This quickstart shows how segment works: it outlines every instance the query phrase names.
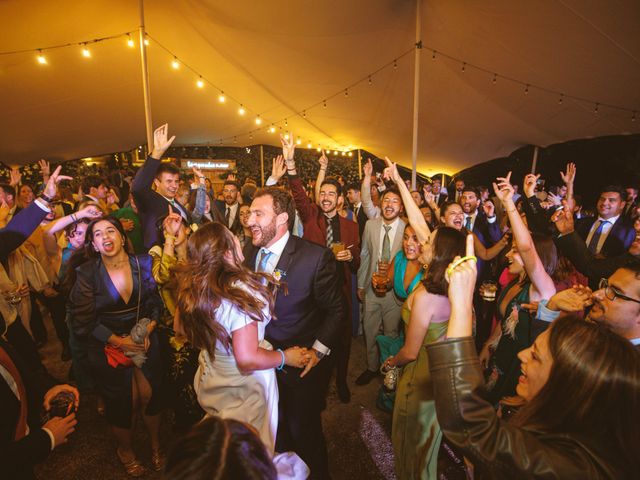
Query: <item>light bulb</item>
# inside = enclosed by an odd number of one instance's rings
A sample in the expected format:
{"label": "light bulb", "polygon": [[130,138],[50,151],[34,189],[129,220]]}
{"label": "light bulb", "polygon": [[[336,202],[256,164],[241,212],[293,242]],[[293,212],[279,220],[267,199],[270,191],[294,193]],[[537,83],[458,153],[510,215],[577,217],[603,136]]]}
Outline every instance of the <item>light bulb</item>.
{"label": "light bulb", "polygon": [[48,63],[45,56],[44,56],[40,50],[38,52],[37,58],[37,62],[40,64],[45,65]]}
{"label": "light bulb", "polygon": [[353,155],[353,152],[349,152],[348,155],[350,157],[354,156]]}
{"label": "light bulb", "polygon": [[307,149],[311,149],[312,147],[312,145],[309,141],[307,144]]}
{"label": "light bulb", "polygon": [[218,101],[221,103],[225,103],[226,99],[226,95],[225,97],[224,92],[221,92],[219,96],[218,97]]}
{"label": "light bulb", "polygon": [[128,47],[133,48],[135,46],[135,42],[134,41],[128,33],[127,35],[127,43]]}
{"label": "light bulb", "polygon": [[276,129],[275,126],[272,125],[269,129],[270,134],[271,133],[275,133]]}
{"label": "light bulb", "polygon": [[342,153],[341,151],[341,155],[344,156],[346,155],[346,152],[343,151]]}
{"label": "light bulb", "polygon": [[82,50],[82,56],[86,58],[91,58],[91,53],[89,49],[88,49],[85,45]]}
{"label": "light bulb", "polygon": [[288,140],[290,138],[289,133],[285,133],[284,138]]}
{"label": "light bulb", "polygon": [[261,120],[260,116],[257,116],[255,120],[256,125],[258,125],[262,124],[262,118]]}
{"label": "light bulb", "polygon": [[199,88],[203,88],[204,86],[204,80],[203,82],[202,78],[199,78],[196,83],[197,87]]}
{"label": "light bulb", "polygon": [[240,106],[238,110],[239,115],[244,116],[246,112],[245,108],[241,105]]}
{"label": "light bulb", "polygon": [[319,146],[315,149],[319,152],[321,152],[321,147]]}
{"label": "light bulb", "polygon": [[338,155],[338,151],[336,150],[334,150],[333,154],[336,155]]}
{"label": "light bulb", "polygon": [[150,44],[149,40],[145,38],[144,42],[145,46],[149,46]]}
{"label": "light bulb", "polygon": [[302,142],[300,138],[299,138],[296,140],[296,144],[300,145]]}
{"label": "light bulb", "polygon": [[180,65],[180,63],[177,58],[174,57],[174,58],[171,64],[173,69],[179,69]]}

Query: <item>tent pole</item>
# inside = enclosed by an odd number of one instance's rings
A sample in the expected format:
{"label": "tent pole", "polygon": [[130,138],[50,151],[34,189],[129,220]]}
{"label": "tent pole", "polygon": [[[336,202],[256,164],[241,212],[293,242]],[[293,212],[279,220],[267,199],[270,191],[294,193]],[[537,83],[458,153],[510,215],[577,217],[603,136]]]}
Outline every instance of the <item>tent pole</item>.
{"label": "tent pole", "polygon": [[417,174],[418,137],[419,111],[420,70],[421,47],[422,49],[421,34],[421,0],[416,0],[416,39],[414,57],[414,87],[413,110],[412,154],[412,172],[411,181],[412,189],[416,190]]}
{"label": "tent pole", "polygon": [[139,0],[140,21],[139,32],[140,53],[144,102],[145,114],[145,120],[147,143],[149,155],[153,147],[153,126],[151,112],[149,86],[149,81],[147,63],[147,56],[145,40],[146,39],[144,13],[144,0]]}
{"label": "tent pole", "polygon": [[534,150],[533,155],[531,173],[534,174],[535,174],[537,166],[538,152],[538,146],[534,146]]}
{"label": "tent pole", "polygon": [[265,180],[264,175],[265,177],[264,168],[264,149],[262,143],[260,146],[260,154],[261,174],[261,179],[262,185],[264,188],[265,184]]}
{"label": "tent pole", "polygon": [[361,149],[359,149],[357,150],[358,160],[358,167],[359,179],[362,179],[363,174],[362,173],[362,160]]}

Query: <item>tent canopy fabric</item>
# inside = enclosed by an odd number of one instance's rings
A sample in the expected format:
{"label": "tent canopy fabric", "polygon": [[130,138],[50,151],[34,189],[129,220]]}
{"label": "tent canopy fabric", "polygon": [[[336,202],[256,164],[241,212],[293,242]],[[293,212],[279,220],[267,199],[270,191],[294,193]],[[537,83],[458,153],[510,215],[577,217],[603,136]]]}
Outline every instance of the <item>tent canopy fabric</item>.
{"label": "tent canopy fabric", "polygon": [[[362,148],[410,166],[411,149],[414,56],[413,51],[365,81],[342,93],[345,88],[411,50],[415,40],[415,0],[360,0],[186,1],[148,0],[145,4],[153,124],[169,123],[171,132],[184,144],[278,144],[277,136],[266,131],[273,121],[278,130],[294,132],[303,142],[330,148]],[[571,139],[640,132],[640,117],[633,123],[631,110],[640,110],[640,1],[630,0],[599,2],[574,0],[480,1],[423,0],[418,171],[423,173],[452,172],[504,155],[525,144],[546,145]],[[127,47],[125,36],[88,45],[92,58],[82,58],[80,42],[136,30],[140,20],[137,0],[95,0],[88,2],[61,0],[5,0],[0,2],[1,52],[32,49],[28,52],[0,56],[0,87],[3,113],[0,128],[0,161],[12,166],[45,158],[56,161],[126,150],[146,142],[139,49]],[[48,64],[38,65],[34,49],[68,43],[76,45],[43,52]],[[590,100],[583,102],[540,91],[535,85]],[[171,68],[172,56],[163,46],[184,62],[178,70]],[[249,138],[257,114],[265,121]],[[531,85],[526,94],[523,85],[503,78],[510,77]],[[207,82],[201,90],[195,85],[199,74]],[[495,84],[492,74],[475,69],[476,65],[498,74]],[[218,103],[219,89],[223,90],[228,101]],[[240,102],[248,111],[243,117],[237,113]],[[618,105],[629,110],[615,110],[604,105]],[[316,103],[304,116],[296,114]]]}

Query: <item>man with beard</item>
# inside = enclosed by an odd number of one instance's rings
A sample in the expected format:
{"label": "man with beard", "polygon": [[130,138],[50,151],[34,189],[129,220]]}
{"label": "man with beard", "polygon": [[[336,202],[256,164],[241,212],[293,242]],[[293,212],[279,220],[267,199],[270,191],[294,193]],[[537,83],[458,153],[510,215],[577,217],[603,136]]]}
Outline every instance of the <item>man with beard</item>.
{"label": "man with beard", "polygon": [[[161,158],[174,140],[175,136],[168,138],[168,125],[164,124],[154,131],[154,144],[152,152],[134,178],[131,191],[139,212],[144,238],[144,245],[147,250],[156,244],[158,236],[156,224],[159,219],[166,216],[169,208],[174,212],[181,215],[190,225],[191,221],[187,208],[175,200],[179,188],[180,170],[175,164],[168,162],[161,162]],[[155,185],[155,191],[151,188]]]}
{"label": "man with beard", "polygon": [[[337,214],[338,199],[342,192],[342,186],[335,179],[329,178],[323,180],[321,184],[318,199],[319,206],[311,202],[297,173],[295,166],[294,153],[296,144],[293,135],[287,139],[281,136],[284,158],[277,158],[275,162],[280,162],[283,167],[286,161],[289,185],[295,202],[296,208],[303,223],[303,238],[319,245],[331,248],[337,243],[342,247],[334,249],[335,259],[340,265],[337,270],[345,306],[341,333],[335,351],[337,365],[336,384],[340,400],[344,403],[349,403],[351,395],[347,383],[347,375],[351,341],[351,310],[352,274],[357,273],[360,262],[360,242],[357,224]],[[328,162],[323,151],[320,163]],[[285,168],[273,168],[279,172],[284,172]],[[277,182],[280,178],[273,178]]]}
{"label": "man with beard", "polygon": [[339,337],[344,310],[336,268],[336,262],[331,250],[294,236],[289,233],[293,226],[295,207],[290,194],[278,188],[265,188],[257,192],[251,205],[248,223],[252,236],[252,243],[245,248],[245,263],[250,269],[271,274],[278,280],[274,310],[275,319],[266,328],[266,338],[274,348],[286,349],[291,346],[301,346],[312,350],[311,360],[303,370],[287,366],[277,372],[279,395],[279,422],[276,441],[276,452],[295,451],[311,469],[311,478],[323,479],[329,477],[327,451],[321,423],[321,413],[325,406],[325,400],[335,355],[330,355]]}
{"label": "man with beard", "polygon": [[377,376],[380,361],[376,341],[381,325],[385,336],[396,338],[398,334],[401,306],[394,293],[389,291],[385,292],[375,291],[372,286],[372,277],[374,272],[385,273],[381,271],[388,267],[392,259],[402,247],[402,237],[406,223],[399,217],[404,207],[398,191],[393,188],[384,191],[381,196],[380,205],[381,216],[369,220],[366,224],[362,240],[361,263],[358,272],[358,298],[364,303],[363,331],[367,355],[367,368],[356,380],[356,385],[366,385]]}
{"label": "man with beard", "polygon": [[224,200],[215,200],[215,207],[224,219],[225,226],[226,226],[235,234],[239,233],[243,227],[240,225],[239,210],[239,206],[240,188],[238,183],[233,180],[226,180],[223,185],[222,195]]}

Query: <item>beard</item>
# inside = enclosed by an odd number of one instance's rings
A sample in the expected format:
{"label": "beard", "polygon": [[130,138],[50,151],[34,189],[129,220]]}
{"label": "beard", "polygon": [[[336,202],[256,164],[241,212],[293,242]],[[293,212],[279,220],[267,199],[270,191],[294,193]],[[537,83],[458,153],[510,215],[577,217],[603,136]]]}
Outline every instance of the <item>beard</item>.
{"label": "beard", "polygon": [[265,247],[276,235],[276,225],[275,220],[272,223],[264,227],[260,226],[256,226],[259,231],[257,235],[252,228],[252,242],[254,246],[261,247]]}

